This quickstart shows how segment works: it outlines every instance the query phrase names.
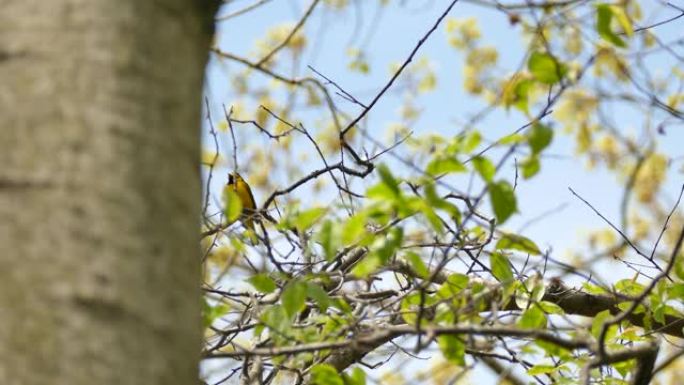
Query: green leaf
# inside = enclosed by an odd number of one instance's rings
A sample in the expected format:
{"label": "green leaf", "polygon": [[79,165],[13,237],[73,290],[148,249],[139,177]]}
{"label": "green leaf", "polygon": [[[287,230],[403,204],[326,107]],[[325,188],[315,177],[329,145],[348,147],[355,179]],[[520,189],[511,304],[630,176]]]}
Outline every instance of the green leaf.
{"label": "green leaf", "polygon": [[514,90],[515,97],[515,101],[514,103],[515,107],[524,112],[529,112],[529,98],[530,92],[534,83],[531,79],[526,79],[517,83]]}
{"label": "green leaf", "polygon": [[517,211],[517,201],[512,187],[507,181],[501,181],[497,182],[489,183],[489,191],[490,199],[498,224],[504,223],[511,215]]}
{"label": "green leaf", "polygon": [[546,328],[547,323],[547,319],[545,313],[537,306],[533,305],[524,311],[522,315],[518,321],[518,325],[523,328],[530,329],[542,329]]}
{"label": "green leaf", "polygon": [[316,239],[323,249],[324,254],[327,261],[331,261],[335,257],[338,244],[338,237],[334,236],[333,231],[334,233],[333,225],[332,221],[326,220],[321,226],[319,230],[316,234]]}
{"label": "green leaf", "polygon": [[367,217],[366,212],[360,211],[354,215],[345,222],[341,232],[343,245],[347,245],[357,241],[363,235],[367,233],[365,228]]}
{"label": "green leaf", "polygon": [[678,283],[671,286],[670,285],[667,289],[668,296],[669,298],[679,300],[680,302],[684,302],[684,283]]}
{"label": "green leaf", "polygon": [[469,282],[469,277],[466,275],[458,273],[453,273],[447,277],[446,281],[441,285],[437,292],[437,297],[444,299],[451,299],[467,287]]}
{"label": "green leaf", "polygon": [[269,329],[275,330],[279,332],[279,334],[287,334],[290,329],[291,325],[290,319],[287,315],[283,307],[279,305],[274,305],[265,309],[263,313],[261,314],[260,319]]}
{"label": "green leaf", "polygon": [[525,136],[521,134],[517,133],[513,133],[508,135],[507,135],[500,139],[499,142],[500,145],[511,145],[521,143],[525,140]]}
{"label": "green leaf", "polygon": [[438,158],[439,157],[434,159],[427,165],[426,169],[426,173],[432,176],[439,176],[444,174],[466,172],[467,168],[455,157]]}
{"label": "green leaf", "polygon": [[[592,320],[591,333],[595,338],[599,338],[602,328],[604,323],[611,318],[611,314],[610,314],[609,310],[605,310],[596,314]],[[609,333],[605,336],[607,337],[606,341],[610,341],[611,334],[615,336],[615,332],[617,329],[617,325],[612,325],[609,329]]]}
{"label": "green leaf", "polygon": [[563,314],[565,313],[563,309],[561,307],[554,303],[546,301],[541,301],[536,304],[541,308],[541,310],[548,314]]}
{"label": "green leaf", "polygon": [[228,224],[231,224],[237,220],[240,216],[242,212],[243,207],[241,202],[236,192],[231,188],[227,187],[223,189],[222,199],[224,206],[223,212]]}
{"label": "green leaf", "polygon": [[[338,297],[336,298],[331,298],[331,307],[333,307],[343,312],[348,315],[351,315],[352,309],[345,299]],[[338,321],[335,323],[337,324],[340,322]]]}
{"label": "green leaf", "polygon": [[637,282],[632,279],[623,279],[614,284],[616,291],[622,294],[633,296],[638,296],[646,289],[643,285]]}
{"label": "green leaf", "polygon": [[540,255],[541,252],[535,243],[530,239],[520,235],[514,234],[504,233],[501,238],[496,245],[496,249],[512,250],[516,250],[535,255]]}
{"label": "green leaf", "polygon": [[387,235],[372,247],[371,246],[372,251],[378,254],[380,258],[382,263],[386,262],[393,256],[395,252],[400,246],[403,239],[403,228],[396,227],[391,229],[390,229]]}
{"label": "green leaf", "polygon": [[499,281],[504,282],[509,281],[513,279],[513,273],[507,258],[502,254],[497,252],[493,252],[490,257],[490,261],[492,273]]}
{"label": "green leaf", "polygon": [[525,159],[521,164],[522,175],[524,179],[529,179],[536,175],[540,170],[541,165],[540,164],[538,156],[530,156]]}
{"label": "green leaf", "polygon": [[247,279],[247,280],[254,288],[260,292],[265,293],[271,293],[276,290],[277,286],[274,280],[270,278],[267,274],[261,273],[253,276]]}
{"label": "green leaf", "polygon": [[[632,372],[638,360],[624,360],[626,361],[617,362],[611,365],[621,376],[626,377],[628,373]],[[627,382],[615,379],[614,381],[610,382],[606,382],[606,385],[623,385],[627,383]]]}
{"label": "green leaf", "polygon": [[420,256],[417,253],[409,251],[404,256],[407,262],[414,272],[421,278],[429,278],[430,273],[427,267]]}
{"label": "green leaf", "polygon": [[307,296],[315,301],[322,312],[325,312],[328,308],[330,306],[331,300],[327,292],[321,288],[318,284],[309,282],[310,283],[306,283],[307,292]]}
{"label": "green leaf", "polygon": [[205,328],[210,326],[217,319],[228,313],[230,307],[226,304],[220,303],[216,305],[212,306],[205,299],[203,302],[202,317],[203,315],[203,323]]}
{"label": "green leaf", "polygon": [[625,34],[629,37],[633,36],[634,31],[633,26],[631,21],[626,13],[624,8],[616,5],[611,5],[610,7],[613,15],[618,22],[622,28]]}
{"label": "green leaf", "polygon": [[362,260],[356,264],[352,270],[352,274],[356,276],[365,278],[374,272],[382,263],[379,257],[376,253],[370,253],[361,259]]}
{"label": "green leaf", "polygon": [[290,319],[304,309],[307,295],[307,285],[304,283],[296,280],[288,283],[283,292],[281,297],[283,306],[284,309]]}
{"label": "green leaf", "polygon": [[586,282],[582,284],[582,286],[583,290],[588,293],[597,295],[606,294],[607,292],[604,288],[592,284],[587,282]]}
{"label": "green leaf", "polygon": [[545,293],[546,289],[544,282],[539,275],[535,274],[523,281],[516,290],[515,301],[518,307],[522,309],[527,309],[530,305],[541,301]]}
{"label": "green leaf", "polygon": [[444,225],[440,217],[436,213],[432,206],[430,204],[426,198],[425,200],[421,200],[419,205],[419,210],[428,221],[433,230],[438,234],[442,234],[444,230]]}
{"label": "green leaf", "polygon": [[528,69],[539,82],[546,84],[554,84],[559,82],[567,73],[567,69],[563,64],[558,62],[555,58],[547,53],[537,52],[533,52],[528,60]]}
{"label": "green leaf", "polygon": [[339,375],[337,371],[332,365],[326,364],[317,364],[310,370],[311,376],[311,380],[312,384],[317,385],[345,385],[343,378]]}
{"label": "green leaf", "polygon": [[327,210],[328,209],[320,207],[318,208],[314,208],[297,213],[295,217],[292,222],[299,232],[303,232],[307,230],[320,218],[324,215]]}
{"label": "green leaf", "polygon": [[370,187],[366,191],[366,197],[379,201],[394,202],[398,198],[394,191],[383,183],[379,183],[375,185]]}
{"label": "green leaf", "polygon": [[481,143],[482,137],[479,131],[475,130],[471,130],[466,136],[463,141],[463,146],[462,151],[466,153],[470,153]]}
{"label": "green leaf", "polygon": [[596,25],[597,31],[602,38],[616,46],[624,48],[628,45],[616,34],[612,31],[611,26],[611,22],[615,14],[613,10],[613,7],[608,4],[598,4],[597,7],[597,18]]}
{"label": "green leaf", "polygon": [[527,371],[528,375],[534,376],[538,375],[551,373],[555,372],[558,368],[557,366],[551,365],[543,365],[539,364],[541,365],[535,365],[529,369]]}
{"label": "green leaf", "polygon": [[404,321],[409,324],[415,324],[418,318],[416,313],[421,303],[421,293],[417,292],[413,292],[402,299],[400,305],[401,315]]}
{"label": "green leaf", "polygon": [[446,359],[457,365],[461,366],[465,365],[465,344],[458,336],[454,335],[442,335],[437,338],[439,347],[443,354]]}
{"label": "green leaf", "polygon": [[475,169],[482,178],[487,182],[491,182],[496,172],[496,168],[494,164],[487,158],[480,156],[478,156],[472,159],[473,165]]}
{"label": "green leaf", "polygon": [[555,356],[565,361],[569,360],[573,358],[571,351],[567,350],[567,348],[562,347],[553,343],[537,339],[534,342],[534,344],[541,348],[546,354],[548,356]]}
{"label": "green leaf", "polygon": [[357,367],[352,369],[350,374],[343,373],[343,377],[345,385],[366,385],[366,376],[365,372],[361,369]]}
{"label": "green leaf", "polygon": [[658,322],[662,324],[665,323],[665,310],[668,308],[663,304],[659,305],[661,306],[656,306],[654,310],[653,311],[653,319]]}
{"label": "green leaf", "polygon": [[366,277],[373,272],[379,267],[385,264],[394,254],[400,246],[403,239],[403,229],[394,227],[390,229],[387,235],[377,237],[370,247],[368,254],[353,268],[352,273],[361,277]]}
{"label": "green leaf", "polygon": [[552,141],[553,137],[553,130],[549,127],[540,123],[535,123],[528,132],[527,136],[527,140],[531,150],[534,155],[541,153]]}
{"label": "green leaf", "polygon": [[460,224],[461,218],[462,216],[460,211],[457,206],[438,196],[436,190],[434,183],[429,183],[424,186],[425,196],[427,203],[436,208],[445,212],[458,224]]}
{"label": "green leaf", "polygon": [[[682,262],[675,264],[675,274],[680,280],[684,280],[684,263],[680,263]],[[681,261],[684,254],[680,253],[679,256],[679,261]]]}
{"label": "green leaf", "polygon": [[396,180],[387,166],[382,163],[377,169],[381,180],[383,185],[384,185],[396,196],[400,196],[399,182]]}

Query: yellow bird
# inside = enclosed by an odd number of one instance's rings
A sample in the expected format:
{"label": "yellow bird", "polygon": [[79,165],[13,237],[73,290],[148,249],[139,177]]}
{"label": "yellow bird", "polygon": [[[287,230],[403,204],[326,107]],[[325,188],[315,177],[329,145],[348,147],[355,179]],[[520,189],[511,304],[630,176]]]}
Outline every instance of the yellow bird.
{"label": "yellow bird", "polygon": [[250,186],[237,172],[229,174],[228,179],[228,183],[226,187],[232,189],[238,196],[242,204],[242,223],[250,230],[254,231],[254,217],[256,213],[256,205]]}

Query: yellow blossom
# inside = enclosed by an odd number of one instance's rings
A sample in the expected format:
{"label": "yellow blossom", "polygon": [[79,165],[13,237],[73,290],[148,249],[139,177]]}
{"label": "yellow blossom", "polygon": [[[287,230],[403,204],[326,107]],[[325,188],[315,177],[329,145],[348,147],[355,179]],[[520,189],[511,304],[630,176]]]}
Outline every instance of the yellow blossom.
{"label": "yellow blossom", "polygon": [[608,168],[613,169],[617,164],[620,155],[618,146],[617,142],[613,136],[606,134],[601,137],[597,142],[596,147],[603,159],[607,163]]}
{"label": "yellow blossom", "polygon": [[655,195],[659,190],[666,177],[668,162],[666,157],[662,154],[654,153],[645,160],[636,178],[634,187],[638,200],[643,203],[647,203],[652,201]]}

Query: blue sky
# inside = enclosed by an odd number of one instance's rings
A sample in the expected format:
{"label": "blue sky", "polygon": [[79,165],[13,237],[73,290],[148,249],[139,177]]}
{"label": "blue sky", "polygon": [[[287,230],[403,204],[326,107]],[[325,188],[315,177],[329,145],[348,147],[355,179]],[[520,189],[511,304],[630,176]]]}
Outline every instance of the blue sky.
{"label": "blue sky", "polygon": [[[388,81],[390,65],[404,60],[417,42],[443,11],[446,2],[420,0],[399,2],[395,1],[378,12],[378,1],[353,1],[356,5],[339,12],[320,6],[306,25],[307,34],[318,37],[310,42],[313,48],[305,53],[299,76],[313,76],[305,65],[310,65],[336,82],[362,101],[368,101]],[[555,257],[561,257],[564,250],[575,247],[589,229],[606,227],[604,223],[567,190],[570,186],[597,207],[604,215],[617,221],[621,190],[614,177],[601,169],[588,171],[584,163],[574,158],[574,145],[568,137],[558,132],[548,153],[554,155],[543,162],[542,171],[534,180],[519,183],[517,190],[520,213],[506,225],[513,230],[532,218],[565,204],[564,209],[526,228],[525,233],[544,247],[553,247]],[[458,132],[460,124],[483,106],[482,101],[462,91],[462,56],[447,43],[447,37],[443,24],[421,49],[416,59],[429,58],[439,80],[436,91],[420,96],[417,101],[424,112],[413,128],[415,136],[434,131],[445,135]],[[275,0],[249,13],[218,24],[218,42],[222,49],[254,60],[254,43],[273,25],[295,21],[303,12],[309,1]],[[460,1],[448,16],[454,18],[477,17],[483,35],[482,44],[493,44],[499,49],[500,61],[506,68],[516,68],[524,58],[524,47],[517,32],[502,13]],[[214,108],[234,103],[227,77],[231,72],[242,69],[240,64],[230,63],[219,65],[215,62],[208,68],[209,101]],[[398,111],[403,95],[389,92],[368,115],[367,127],[373,127],[372,134],[379,139],[385,138],[384,129],[390,123],[398,120]],[[513,131],[528,121],[517,112],[497,112],[478,127],[487,138],[493,140]],[[366,48],[371,69],[368,75],[350,72],[347,67],[349,59],[346,53],[349,47]],[[665,135],[662,145],[675,158],[684,137],[680,130]],[[623,122],[626,130],[638,130],[631,123],[634,111],[619,110],[615,120]],[[671,196],[675,196],[681,182],[681,174],[673,167],[668,188]],[[667,40],[678,37],[677,26],[667,25],[657,29],[657,34]],[[231,2],[223,8],[220,14],[227,14],[251,3],[245,0]],[[661,20],[671,15],[666,9],[655,8],[646,13],[653,20]],[[339,98],[337,102],[343,110],[354,115],[359,108]],[[656,58],[653,63],[668,66],[667,58]],[[513,172],[512,166],[501,175],[510,178]],[[217,108],[213,116],[222,116]],[[222,183],[221,176],[215,182]]]}

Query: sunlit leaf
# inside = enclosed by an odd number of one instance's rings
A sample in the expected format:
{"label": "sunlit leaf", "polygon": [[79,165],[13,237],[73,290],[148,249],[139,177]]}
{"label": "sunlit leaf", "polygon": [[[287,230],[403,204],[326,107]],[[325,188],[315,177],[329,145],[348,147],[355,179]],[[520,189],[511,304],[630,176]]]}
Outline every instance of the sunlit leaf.
{"label": "sunlit leaf", "polygon": [[470,153],[481,143],[482,137],[479,131],[475,130],[471,130],[466,136],[463,141],[463,146],[462,151],[466,153]]}
{"label": "sunlit leaf", "polygon": [[352,271],[353,274],[363,277],[367,276],[373,272],[379,267],[385,264],[395,253],[400,246],[403,239],[403,229],[399,227],[395,227],[390,229],[385,236],[378,236],[370,247],[370,250],[364,258],[356,265]]}
{"label": "sunlit leaf", "polygon": [[352,270],[353,274],[360,277],[366,277],[373,273],[382,263],[379,257],[376,253],[370,253],[362,258],[362,260],[356,264]]}
{"label": "sunlit leaf", "polygon": [[[421,293],[417,292],[414,292],[402,298],[400,306],[401,310],[401,315],[404,321],[409,324],[415,324],[418,318],[416,313],[419,308],[421,304]],[[424,302],[424,297],[422,299]],[[422,305],[425,306],[425,304]]]}
{"label": "sunlit leaf", "polygon": [[540,170],[541,165],[538,156],[529,156],[522,162],[520,164],[522,175],[524,179],[529,179],[536,175]]}
{"label": "sunlit leaf", "polygon": [[366,196],[371,199],[379,201],[392,202],[396,201],[397,197],[396,193],[390,187],[383,183],[379,183],[375,185],[368,188],[366,192]]}
{"label": "sunlit leaf", "polygon": [[279,331],[281,333],[286,333],[290,330],[291,324],[290,318],[287,315],[285,310],[283,306],[277,305],[273,305],[266,308],[260,317],[261,320],[268,328]]}
{"label": "sunlit leaf", "polygon": [[427,173],[433,176],[439,176],[444,174],[453,173],[458,173],[467,171],[467,168],[459,161],[454,157],[447,157],[445,158],[438,158],[434,159],[427,165],[426,170]]}
{"label": "sunlit leaf", "polygon": [[496,172],[496,166],[487,158],[480,156],[478,156],[472,159],[473,166],[480,176],[487,182],[491,182]]}
{"label": "sunlit leaf", "polygon": [[523,281],[516,290],[515,301],[518,307],[522,309],[526,309],[532,305],[541,301],[545,293],[546,289],[545,285],[540,276],[535,274]]}
{"label": "sunlit leaf", "polygon": [[559,82],[567,73],[567,69],[563,64],[558,62],[555,58],[547,53],[537,52],[533,52],[527,62],[528,69],[539,82],[547,84],[554,84]]}
{"label": "sunlit leaf", "polygon": [[338,244],[337,237],[333,233],[333,224],[331,220],[326,220],[320,228],[318,232],[316,232],[316,239],[323,249],[326,260],[330,261],[335,257]]}
{"label": "sunlit leaf", "polygon": [[310,370],[311,376],[311,383],[315,385],[345,385],[343,378],[339,375],[337,371],[332,365],[326,364],[317,364]]}
{"label": "sunlit leaf", "polygon": [[615,5],[611,5],[611,10],[615,18],[618,22],[622,28],[625,34],[629,37],[633,36],[634,32],[633,26],[631,21],[629,17],[626,13],[624,8],[620,6]]}
{"label": "sunlit leaf", "polygon": [[284,289],[281,297],[282,299],[283,307],[289,317],[293,317],[303,309],[306,301],[307,291],[307,285],[303,282],[295,280],[288,283]]}
{"label": "sunlit leaf", "polygon": [[517,201],[512,187],[507,181],[500,181],[488,184],[489,190],[490,200],[494,213],[499,224],[503,223],[513,214],[517,211]]}
{"label": "sunlit leaf", "polygon": [[530,239],[520,235],[507,233],[504,233],[499,241],[497,242],[496,247],[497,249],[512,250],[516,250],[535,255],[540,255],[541,252],[535,243]]}
{"label": "sunlit leaf", "polygon": [[425,196],[427,203],[438,209],[443,211],[447,213],[449,217],[456,221],[457,224],[460,224],[461,217],[461,213],[457,206],[438,196],[434,184],[429,183],[424,186]]}
{"label": "sunlit leaf", "polygon": [[613,9],[609,4],[598,4],[597,7],[597,20],[596,25],[597,31],[602,38],[616,46],[625,48],[627,45],[616,33],[612,31],[611,26],[611,22],[613,18],[614,14]]}
{"label": "sunlit leaf", "polygon": [[443,234],[444,226],[440,217],[436,213],[432,206],[425,200],[421,200],[421,203],[419,207],[420,211],[423,215],[428,221],[433,230],[438,234]]}
{"label": "sunlit leaf", "polygon": [[547,126],[543,124],[539,123],[535,123],[530,129],[527,135],[527,140],[531,150],[534,155],[538,154],[542,152],[551,142],[553,138],[553,130]]}
{"label": "sunlit leaf", "polygon": [[[592,321],[591,332],[595,338],[599,338],[601,330],[602,330],[604,323],[608,320],[612,318],[609,310],[605,310],[600,312],[595,315]],[[612,325],[610,329],[613,329],[613,336],[615,333],[616,328],[617,330],[617,325]],[[610,339],[610,333],[606,336]]]}
{"label": "sunlit leaf", "polygon": [[292,222],[299,232],[303,232],[307,230],[319,219],[325,214],[327,210],[326,208],[318,207],[299,212],[293,219]]}
{"label": "sunlit leaf", "polygon": [[465,365],[465,344],[458,336],[454,335],[442,335],[437,338],[439,347],[443,354],[446,359],[455,364],[461,366]]}
{"label": "sunlit leaf", "polygon": [[254,288],[260,292],[265,293],[270,293],[276,290],[277,286],[274,280],[270,278],[267,274],[261,273],[262,274],[257,274],[247,279],[247,280]]}
{"label": "sunlit leaf", "polygon": [[219,318],[226,314],[230,311],[230,307],[226,304],[222,303],[215,305],[211,305],[204,299],[203,304],[202,315],[204,327],[208,327],[213,324],[214,321]]}
{"label": "sunlit leaf", "polygon": [[344,224],[341,231],[342,243],[346,245],[350,244],[358,240],[366,231],[365,226],[367,217],[365,212],[362,211],[357,213],[347,220]]}
{"label": "sunlit leaf", "polygon": [[531,79],[526,79],[521,81],[520,81],[515,85],[514,94],[514,103],[515,107],[524,112],[529,112],[529,98],[530,92],[534,83]]}
{"label": "sunlit leaf", "polygon": [[558,370],[558,367],[554,365],[543,365],[539,364],[541,365],[535,365],[528,369],[527,372],[528,375],[534,376],[542,374],[552,373]]}
{"label": "sunlit leaf", "polygon": [[439,288],[437,292],[437,297],[444,299],[450,299],[465,289],[468,285],[470,279],[467,275],[458,273],[453,273],[448,276],[446,280]]}
{"label": "sunlit leaf", "polygon": [[322,312],[325,312],[328,308],[330,306],[331,300],[328,294],[322,287],[315,283],[310,282],[306,283],[306,288],[307,296],[315,301]]}
{"label": "sunlit leaf", "polygon": [[554,303],[546,301],[541,301],[536,304],[541,308],[541,310],[548,314],[563,314],[565,313],[563,309],[561,307]]}
{"label": "sunlit leaf", "polygon": [[503,254],[497,252],[493,252],[490,257],[490,261],[492,273],[499,281],[504,282],[508,281],[513,279],[514,275],[508,260]]}
{"label": "sunlit leaf", "polygon": [[226,186],[223,190],[222,198],[223,202],[223,212],[228,224],[235,222],[240,216],[242,212],[243,207],[241,202],[237,194],[233,188]]}
{"label": "sunlit leaf", "polygon": [[545,313],[537,306],[533,305],[524,311],[518,321],[518,325],[523,328],[530,329],[542,329],[546,328],[547,320]]}
{"label": "sunlit leaf", "polygon": [[356,367],[351,370],[351,373],[343,373],[343,376],[345,385],[366,385],[366,374],[360,367]]}
{"label": "sunlit leaf", "polygon": [[430,274],[430,273],[427,267],[420,256],[414,252],[407,252],[404,256],[409,265],[412,269],[419,277],[423,278],[427,278]]}
{"label": "sunlit leaf", "polygon": [[383,185],[387,186],[392,193],[396,196],[400,195],[399,183],[394,177],[389,168],[383,164],[377,167],[378,172]]}
{"label": "sunlit leaf", "polygon": [[641,284],[637,282],[632,279],[623,279],[616,282],[614,286],[615,286],[615,290],[622,294],[633,296],[638,296],[644,291],[645,287]]}

